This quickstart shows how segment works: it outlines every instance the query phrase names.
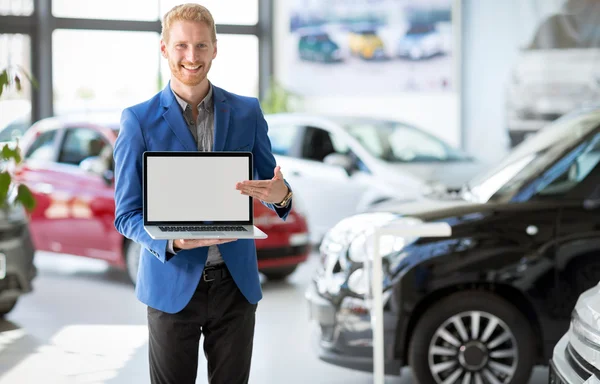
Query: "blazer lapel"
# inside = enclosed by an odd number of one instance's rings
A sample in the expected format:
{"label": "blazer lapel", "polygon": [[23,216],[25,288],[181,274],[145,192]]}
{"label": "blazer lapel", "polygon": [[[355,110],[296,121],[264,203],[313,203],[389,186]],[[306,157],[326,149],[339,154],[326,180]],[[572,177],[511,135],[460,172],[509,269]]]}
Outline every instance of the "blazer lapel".
{"label": "blazer lapel", "polygon": [[161,105],[166,109],[163,116],[173,132],[188,152],[189,151],[197,151],[197,147],[194,139],[183,116],[181,108],[174,96],[169,84],[163,89],[161,97]]}
{"label": "blazer lapel", "polygon": [[231,108],[226,99],[223,90],[213,85],[213,93],[215,122],[214,120],[215,131],[213,147],[213,151],[221,151],[224,149],[229,127],[230,111]]}

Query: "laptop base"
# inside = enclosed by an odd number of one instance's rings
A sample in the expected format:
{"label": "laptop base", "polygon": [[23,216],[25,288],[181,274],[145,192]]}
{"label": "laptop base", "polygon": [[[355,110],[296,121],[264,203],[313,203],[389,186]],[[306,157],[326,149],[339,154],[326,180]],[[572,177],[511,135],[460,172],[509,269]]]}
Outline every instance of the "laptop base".
{"label": "laptop base", "polygon": [[157,226],[144,226],[144,228],[151,238],[157,240],[194,239],[264,239],[268,237],[267,234],[255,226],[245,225],[246,231],[225,231],[221,232],[217,231],[197,232],[188,232],[178,231],[180,232],[163,231]]}

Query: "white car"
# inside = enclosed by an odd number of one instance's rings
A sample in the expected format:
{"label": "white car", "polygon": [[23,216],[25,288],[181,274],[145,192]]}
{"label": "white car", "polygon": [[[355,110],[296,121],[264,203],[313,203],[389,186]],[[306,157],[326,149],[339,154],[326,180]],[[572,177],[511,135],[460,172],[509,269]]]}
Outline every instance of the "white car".
{"label": "white car", "polygon": [[440,139],[415,127],[399,122],[363,117],[338,117],[309,114],[285,114],[266,115],[273,152],[285,178],[291,183],[296,201],[300,201],[307,217],[313,243],[319,243],[326,231],[343,218],[365,210],[374,204],[390,199],[410,201],[420,198],[428,190],[446,188],[458,189],[481,169],[479,163],[465,153],[452,147]]}
{"label": "white car", "polygon": [[580,295],[573,312],[570,326],[568,331],[555,346],[549,369],[549,384],[600,384],[600,284]]}
{"label": "white car", "polygon": [[541,22],[537,28],[530,44],[521,51],[515,64],[507,87],[506,104],[506,115],[511,145],[514,146],[552,121],[576,109],[594,105],[600,102],[600,67],[598,63],[600,56],[600,41],[595,33],[589,33],[589,24],[574,13],[585,10],[593,17],[600,9],[600,2],[588,2],[589,6],[574,0],[571,5],[576,8],[570,13],[560,13],[551,15]]}
{"label": "white car", "polygon": [[406,57],[412,60],[418,60],[433,57],[444,53],[444,39],[442,35],[433,24],[419,24],[411,27],[406,32],[399,40],[398,45],[398,56],[402,57]]}

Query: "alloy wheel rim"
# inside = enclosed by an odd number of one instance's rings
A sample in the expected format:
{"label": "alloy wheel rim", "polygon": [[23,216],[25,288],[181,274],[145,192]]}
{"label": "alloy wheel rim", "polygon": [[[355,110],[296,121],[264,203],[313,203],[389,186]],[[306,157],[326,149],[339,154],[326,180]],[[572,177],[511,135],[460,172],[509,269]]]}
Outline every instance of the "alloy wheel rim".
{"label": "alloy wheel rim", "polygon": [[441,324],[434,333],[428,349],[428,360],[430,372],[437,384],[499,384],[510,383],[515,373],[518,362],[518,349],[515,336],[507,325],[498,317],[485,311],[468,311],[454,315]]}

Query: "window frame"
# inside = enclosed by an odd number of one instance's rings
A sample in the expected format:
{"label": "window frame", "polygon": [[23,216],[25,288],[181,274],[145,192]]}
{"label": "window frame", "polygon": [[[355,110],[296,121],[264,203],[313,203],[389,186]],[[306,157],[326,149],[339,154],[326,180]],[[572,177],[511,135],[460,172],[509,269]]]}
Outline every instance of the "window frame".
{"label": "window frame", "polygon": [[[108,31],[127,31],[154,32],[160,35],[161,29],[161,20],[151,21],[127,20],[107,20],[57,17],[52,14],[52,0],[34,0],[34,7],[32,15],[0,15],[0,34],[25,34],[30,36],[31,46],[31,73],[38,82],[38,86],[32,93],[32,122],[54,115],[53,96],[53,76],[52,61],[53,55],[52,36],[55,29],[76,29]],[[258,0],[258,21],[255,25],[232,24],[216,24],[219,35],[254,35],[258,37],[259,63],[259,99],[265,96],[274,72],[273,67],[274,25],[273,21],[274,5],[271,0]],[[157,60],[159,58],[157,46]]]}

